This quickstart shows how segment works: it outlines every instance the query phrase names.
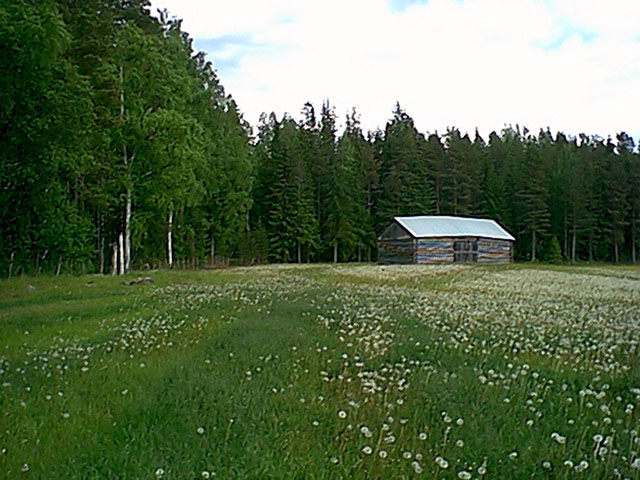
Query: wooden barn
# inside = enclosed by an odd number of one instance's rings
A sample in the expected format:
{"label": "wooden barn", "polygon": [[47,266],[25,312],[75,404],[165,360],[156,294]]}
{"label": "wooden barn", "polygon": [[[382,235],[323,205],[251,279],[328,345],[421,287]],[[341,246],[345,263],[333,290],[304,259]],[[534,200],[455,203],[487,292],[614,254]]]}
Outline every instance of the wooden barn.
{"label": "wooden barn", "polygon": [[378,239],[378,264],[422,264],[469,263],[508,263],[513,261],[513,246],[515,238],[493,220],[487,219],[446,216],[404,216],[395,218]]}

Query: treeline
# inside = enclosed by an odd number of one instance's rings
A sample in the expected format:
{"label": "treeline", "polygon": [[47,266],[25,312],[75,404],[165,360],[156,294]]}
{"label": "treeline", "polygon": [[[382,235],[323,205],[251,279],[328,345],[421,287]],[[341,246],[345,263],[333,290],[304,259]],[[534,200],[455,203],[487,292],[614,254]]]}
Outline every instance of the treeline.
{"label": "treeline", "polygon": [[356,112],[347,115],[344,133],[337,135],[335,111],[325,102],[318,119],[311,104],[303,107],[303,121],[297,122],[286,116],[279,122],[273,114],[262,118],[255,150],[256,178],[250,222],[254,240],[253,250],[259,258],[275,261],[354,261],[375,259],[377,237],[395,215],[441,214],[488,217],[500,221],[516,238],[515,258],[519,260],[636,262],[640,229],[640,156],[635,152],[632,138],[621,132],[614,141],[581,135],[578,139],[541,130],[536,136],[524,129],[509,127],[484,139],[476,133],[473,139],[453,127],[441,135],[424,135],[417,130],[411,117],[398,104],[384,131],[362,133]]}
{"label": "treeline", "polygon": [[4,276],[21,272],[120,271],[166,263],[199,261],[208,256],[234,253],[238,237],[245,232],[251,199],[252,170],[249,126],[243,121],[232,98],[225,93],[204,54],[194,54],[191,39],[181,29],[180,22],[163,16],[151,17],[146,0],[15,0],[0,3],[0,270]]}
{"label": "treeline", "polygon": [[419,133],[411,117],[398,106],[383,131],[363,133],[355,111],[346,116],[345,129],[338,129],[335,111],[326,102],[317,116],[312,104],[302,107],[302,120],[263,114],[254,136],[202,53],[196,53],[180,22],[165,15],[151,16],[146,0],[16,0],[0,3],[0,217],[0,276],[44,272],[123,272],[133,268],[165,266],[200,266],[218,262],[365,261],[376,260],[376,238],[395,215],[430,214],[477,215],[497,219],[516,236],[517,260],[636,262],[640,217],[640,162],[631,138],[621,132],[614,141],[584,136],[575,139],[545,131],[534,134],[509,127],[484,139],[477,134],[472,139],[453,128],[440,135]]}

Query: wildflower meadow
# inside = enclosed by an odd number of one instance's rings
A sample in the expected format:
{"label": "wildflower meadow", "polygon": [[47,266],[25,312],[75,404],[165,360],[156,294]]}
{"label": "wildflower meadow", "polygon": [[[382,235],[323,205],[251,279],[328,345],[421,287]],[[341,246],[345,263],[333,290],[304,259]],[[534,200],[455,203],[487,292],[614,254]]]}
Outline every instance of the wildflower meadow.
{"label": "wildflower meadow", "polygon": [[0,281],[0,478],[147,479],[409,479],[640,479],[640,269],[631,267],[459,266],[282,265],[202,271],[145,271],[154,282],[127,286],[121,277],[93,276],[26,277]]}

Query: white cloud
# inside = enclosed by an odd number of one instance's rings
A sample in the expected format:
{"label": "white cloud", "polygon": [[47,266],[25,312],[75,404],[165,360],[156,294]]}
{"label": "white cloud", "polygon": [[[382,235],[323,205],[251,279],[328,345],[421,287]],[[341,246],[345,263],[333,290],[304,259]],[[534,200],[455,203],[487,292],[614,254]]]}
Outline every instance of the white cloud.
{"label": "white cloud", "polygon": [[212,2],[192,0],[154,0],[153,6],[169,8],[170,13],[184,19],[183,27],[196,39],[196,47],[208,45],[207,40],[230,35],[249,40],[243,45],[228,44],[209,49],[209,58],[214,61],[225,89],[235,97],[248,120],[254,125],[261,111],[289,112],[296,117],[305,102],[311,100],[318,109],[325,98],[329,98],[341,117],[354,105],[361,114],[364,128],[384,127],[398,99],[422,131],[442,130],[453,125],[472,133],[477,125],[484,135],[509,123],[521,123],[533,130],[546,126],[572,134],[583,132],[606,136],[622,130],[639,136],[640,86],[640,3],[635,0],[611,0],[605,4],[597,0],[519,0],[428,0],[394,12],[386,0],[326,0],[322,2],[299,0]]}

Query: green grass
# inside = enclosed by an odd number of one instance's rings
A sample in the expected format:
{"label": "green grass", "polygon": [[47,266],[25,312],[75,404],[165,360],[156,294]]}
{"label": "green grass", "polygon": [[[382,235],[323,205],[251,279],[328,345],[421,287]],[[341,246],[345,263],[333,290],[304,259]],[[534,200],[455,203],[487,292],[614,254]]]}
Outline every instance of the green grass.
{"label": "green grass", "polygon": [[0,282],[0,478],[169,478],[350,478],[640,478],[640,356],[640,268],[490,266],[438,267],[284,265],[197,272],[151,271],[155,284],[128,286],[122,282],[137,277],[26,277]]}

